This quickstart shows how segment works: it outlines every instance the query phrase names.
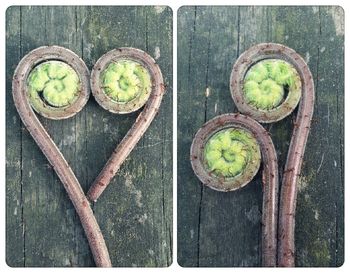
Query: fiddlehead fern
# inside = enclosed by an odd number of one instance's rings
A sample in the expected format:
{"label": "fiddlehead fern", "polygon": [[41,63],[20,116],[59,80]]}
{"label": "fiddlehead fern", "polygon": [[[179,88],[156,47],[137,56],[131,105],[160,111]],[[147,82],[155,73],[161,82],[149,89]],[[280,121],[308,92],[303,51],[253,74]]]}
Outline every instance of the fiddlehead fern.
{"label": "fiddlehead fern", "polygon": [[302,84],[300,76],[294,63],[288,58],[280,54],[281,49],[273,51],[263,50],[265,45],[273,45],[271,44],[261,44],[259,48],[253,47],[245,52],[239,57],[234,66],[231,74],[230,85],[232,97],[239,111],[244,114],[248,115],[258,121],[264,123],[269,123],[278,121],[286,117],[295,109],[299,102],[301,95],[301,88]]}
{"label": "fiddlehead fern", "polygon": [[122,104],[132,103],[132,101],[138,99],[138,105],[131,109],[134,111],[138,109],[138,107],[142,107],[149,97],[151,92],[151,78],[149,72],[140,63],[130,60],[118,60],[118,61],[110,63],[102,73],[101,78],[101,83],[104,93],[110,98],[117,103]]}
{"label": "fiddlehead fern", "polygon": [[[87,101],[90,93],[89,84],[89,72],[84,62],[76,54],[69,50],[58,46],[44,46],[36,49],[30,52],[22,58],[15,71],[12,84],[14,102],[22,121],[56,172],[76,210],[81,222],[88,240],[96,265],[100,267],[110,267],[111,263],[108,251],[100,229],[89,203],[78,181],[69,165],[33,111],[32,107],[39,113],[47,118],[56,119],[64,119],[73,116],[83,108]],[[71,75],[74,79],[65,84],[71,83],[74,86],[70,92],[66,91],[63,92],[64,96],[55,95],[64,89],[55,88],[56,84],[59,85],[64,83],[56,83],[56,81],[62,81]],[[49,88],[46,95],[46,99],[42,99],[39,93],[43,93],[48,86]],[[51,106],[51,104],[66,105],[62,107]],[[50,82],[55,83],[51,89]],[[79,84],[75,77],[79,76]],[[77,87],[78,94],[74,93]]]}
{"label": "fiddlehead fern", "polygon": [[[264,186],[263,207],[263,234],[262,247],[263,253],[262,262],[264,266],[275,266],[277,257],[279,266],[294,266],[294,221],[296,198],[296,182],[300,169],[313,111],[314,95],[314,88],[311,74],[305,62],[295,51],[284,46],[276,44],[259,44],[244,52],[235,63],[231,74],[230,85],[232,96],[239,111],[260,122],[268,123],[281,120],[292,112],[301,100],[297,120],[295,125],[283,178],[280,206],[278,256],[277,252],[277,207],[278,175],[276,154],[271,139],[263,137],[268,134],[264,129],[252,132],[259,142],[264,160],[263,182]],[[223,115],[208,122],[197,132],[191,147],[191,162],[195,173],[203,183],[214,189],[225,191],[233,190],[245,184],[238,178],[236,183],[226,184],[228,177],[239,177],[244,160],[241,146],[229,139],[228,133],[223,131],[221,135],[214,135],[207,145],[203,142],[219,127],[222,131],[229,120],[236,124],[231,115]],[[229,140],[239,156],[238,164],[234,164],[234,169],[227,160],[232,158],[231,154],[226,155],[226,161],[224,154],[231,146],[227,144]],[[240,126],[248,126],[250,130],[257,124],[247,116],[243,116],[245,120],[239,119]],[[248,183],[252,177],[242,180]],[[235,113],[234,117],[242,116]]]}
{"label": "fiddlehead fern", "polygon": [[106,164],[88,191],[88,198],[93,201],[96,201],[116,174],[122,164],[141,138],[151,123],[158,112],[165,90],[162,74],[154,59],[145,52],[141,50],[133,48],[119,48],[108,52],[101,57],[96,63],[93,68],[91,76],[91,84],[92,92],[97,102],[105,109],[114,113],[124,114],[136,111],[144,106],[133,125],[121,142],[114,151]]}
{"label": "fiddlehead fern", "polygon": [[243,92],[244,97],[248,104],[260,110],[272,110],[279,106],[283,102],[285,93],[292,92],[300,92],[299,84],[300,80],[297,72],[294,67],[285,61],[276,59],[268,59],[259,62],[251,67],[248,71],[244,79]]}
{"label": "fiddlehead fern", "polygon": [[[279,214],[279,227],[278,237],[279,241],[278,250],[278,266],[294,266],[295,260],[294,255],[295,251],[294,238],[295,215],[297,195],[297,182],[301,169],[302,161],[309,132],[314,106],[314,86],[311,73],[305,61],[293,50],[283,45],[270,43],[263,43],[252,47],[246,51],[239,57],[234,66],[231,75],[230,87],[232,96],[239,111],[261,122],[269,123],[281,120],[292,112],[299,103],[299,108],[289,148],[288,155],[285,166],[281,186],[281,192]],[[250,67],[260,63],[274,61],[277,68],[276,59],[280,60],[286,63],[285,68],[275,70],[270,68],[270,71],[277,75],[276,80],[289,85],[288,92],[285,100],[281,104],[274,108],[268,109],[260,109],[251,105],[250,101],[246,99],[245,92],[245,87],[246,79],[250,77],[249,72]],[[261,78],[265,77],[266,72],[261,70],[256,70],[256,76]],[[292,74],[292,78],[286,76]]]}
{"label": "fiddlehead fern", "polygon": [[[263,171],[264,190],[263,203],[263,233],[263,264],[266,266],[275,266],[276,262],[277,230],[277,210],[278,170],[276,153],[271,139],[267,131],[256,121],[244,115],[237,114],[227,114],[216,117],[203,125],[201,129],[197,132],[191,146],[191,162],[194,172],[203,184],[215,190],[226,192],[239,189],[251,181],[256,174],[260,166],[261,158],[264,166]],[[233,159],[234,170],[230,169],[230,163],[222,158],[217,158],[220,154],[223,158],[225,151],[232,149],[236,153],[229,153],[225,156],[231,160],[234,154],[238,155],[238,161],[243,162],[239,164],[235,164]],[[214,167],[215,174],[211,169]]]}
{"label": "fiddlehead fern", "polygon": [[33,69],[30,73],[28,79],[29,95],[30,101],[34,109],[39,113],[45,103],[51,106],[60,108],[65,107],[73,103],[78,98],[80,89],[80,81],[76,72],[67,64],[61,61],[47,61],[40,64]]}
{"label": "fiddlehead fern", "polygon": [[256,173],[260,164],[260,149],[255,139],[251,134],[251,133],[243,129],[235,128],[230,128],[219,131],[210,137],[205,145],[204,152],[204,158],[206,166],[209,172],[218,177],[223,177],[226,179],[231,179],[243,173],[246,169],[250,169]]}

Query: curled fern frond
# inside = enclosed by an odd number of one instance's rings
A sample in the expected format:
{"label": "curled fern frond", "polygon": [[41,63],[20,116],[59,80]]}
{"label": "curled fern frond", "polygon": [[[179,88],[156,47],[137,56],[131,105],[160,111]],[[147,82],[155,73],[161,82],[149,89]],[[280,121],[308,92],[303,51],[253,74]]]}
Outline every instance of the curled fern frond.
{"label": "curled fern frond", "polygon": [[27,83],[29,92],[29,97],[34,108],[38,105],[42,104],[42,99],[51,106],[59,108],[65,107],[73,103],[77,99],[80,88],[80,81],[78,76],[74,69],[67,64],[61,61],[48,61],[38,65],[30,72]]}
{"label": "curled fern frond", "polygon": [[133,100],[138,97],[143,93],[150,93],[151,87],[151,78],[149,72],[140,64],[134,61],[128,60],[117,60],[119,61],[110,63],[102,73],[101,81],[103,89],[106,95],[114,101],[118,103],[127,103]]}
{"label": "curled fern frond", "polygon": [[256,141],[250,133],[242,129],[236,128],[228,128],[218,132],[209,138],[204,149],[204,157],[208,170],[217,176],[221,176],[227,178],[232,178],[242,173],[249,162],[260,161],[260,156],[259,147]]}
{"label": "curled fern frond", "polygon": [[285,61],[274,59],[268,59],[259,62],[251,67],[248,71],[244,79],[243,92],[245,98],[248,104],[249,104],[257,109],[264,110],[270,110],[276,108],[284,101],[285,91],[289,92],[296,83],[298,75],[293,66]]}

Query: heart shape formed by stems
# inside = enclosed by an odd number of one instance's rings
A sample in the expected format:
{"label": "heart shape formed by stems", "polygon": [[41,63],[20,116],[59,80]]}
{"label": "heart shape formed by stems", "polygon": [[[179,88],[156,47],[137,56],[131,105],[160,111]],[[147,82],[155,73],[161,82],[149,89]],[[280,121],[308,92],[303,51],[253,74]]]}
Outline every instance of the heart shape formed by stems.
{"label": "heart shape formed by stems", "polygon": [[[89,202],[72,170],[51,138],[36,116],[32,108],[37,112],[45,117],[52,119],[63,119],[71,117],[80,111],[86,103],[90,95],[89,80],[90,80],[95,98],[100,105],[111,112],[129,113],[138,109],[146,103],[144,110],[140,113],[134,124],[110,158],[99,176],[91,187],[88,195],[89,199],[95,201],[115,175],[121,165],[147,129],[156,115],[158,111],[165,89],[161,72],[154,60],[146,53],[140,50],[132,48],[123,48],[110,51],[101,57],[95,65],[90,79],[89,72],[84,62],[76,54],[69,50],[58,46],[46,46],[35,49],[22,58],[15,71],[13,79],[13,96],[16,108],[24,124],[56,172],[69,196],[78,214],[88,240],[96,265],[100,267],[112,267],[105,242]],[[129,100],[123,102],[120,110],[120,101],[116,100],[103,90],[96,86],[96,80],[100,78],[101,67],[111,61],[117,62],[119,58],[123,58],[125,71],[123,81],[120,85],[122,92],[126,91],[127,96],[134,92],[129,87],[140,87],[137,94]],[[141,78],[133,81],[137,75]],[[134,70],[130,70],[129,63]],[[115,72],[122,74],[119,70]],[[98,86],[102,81],[98,81]]]}

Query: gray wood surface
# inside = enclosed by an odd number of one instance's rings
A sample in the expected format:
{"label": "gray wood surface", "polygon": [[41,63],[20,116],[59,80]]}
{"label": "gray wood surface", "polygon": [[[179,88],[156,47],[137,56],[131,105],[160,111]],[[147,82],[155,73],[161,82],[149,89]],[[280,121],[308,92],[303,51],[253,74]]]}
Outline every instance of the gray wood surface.
{"label": "gray wood surface", "polygon": [[[6,260],[8,265],[13,267],[32,266],[95,266],[83,231],[73,207],[55,173],[21,122],[13,103],[11,91],[11,83],[14,70],[21,58],[32,49],[44,45],[59,45],[69,48],[82,57],[90,69],[100,56],[113,48],[130,46],[142,49],[155,58],[162,71],[167,88],[159,114],[135,149],[124,164],[116,177],[93,208],[105,238],[112,262],[114,266],[168,266],[172,261],[172,77],[172,10],[165,7],[24,7],[12,6],[6,12],[6,201]],[[86,192],[116,146],[121,140],[134,121],[138,113],[123,115],[112,114],[99,107],[92,97],[85,108],[73,118],[62,121],[41,120],[71,166],[83,188]]]}
{"label": "gray wood surface", "polygon": [[[340,7],[181,7],[178,13],[178,263],[184,267],[207,266],[261,266],[261,216],[262,198],[261,171],[252,182],[239,191],[228,193],[216,192],[202,185],[191,169],[189,158],[190,146],[195,133],[205,122],[220,114],[237,111],[229,92],[229,79],[232,67],[238,56],[252,45],[262,42],[275,42],[284,44],[296,50],[307,62],[313,74],[316,90],[315,112],[299,183],[296,222],[296,266],[341,266],[344,261],[344,186],[343,167],[344,59],[344,13]],[[277,123],[265,126],[270,131],[278,153],[280,173],[282,174],[292,129],[294,115]]]}

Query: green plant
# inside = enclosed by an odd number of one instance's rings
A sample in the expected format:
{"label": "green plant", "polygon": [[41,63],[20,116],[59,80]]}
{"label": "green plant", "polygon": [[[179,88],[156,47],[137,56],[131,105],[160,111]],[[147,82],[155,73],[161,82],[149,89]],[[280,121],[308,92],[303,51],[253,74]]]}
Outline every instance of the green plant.
{"label": "green plant", "polygon": [[236,176],[242,173],[247,165],[254,161],[260,162],[260,152],[259,147],[254,137],[246,130],[235,128],[229,128],[220,131],[210,137],[205,146],[204,151],[204,157],[209,171],[218,176],[222,176],[227,178]]}
{"label": "green plant", "polygon": [[103,90],[107,96],[116,102],[121,103],[126,103],[131,101],[138,97],[144,93],[150,93],[151,89],[151,78],[149,72],[140,64],[134,61],[128,60],[118,60],[118,61],[110,63],[102,73],[101,79]]}
{"label": "green plant", "polygon": [[[115,175],[121,165],[145,132],[158,112],[165,91],[165,87],[160,69],[153,59],[143,51],[132,48],[123,48],[115,49],[102,56],[95,65],[89,81],[89,73],[88,69],[82,59],[70,50],[57,46],[44,46],[36,49],[25,55],[15,70],[12,83],[14,103],[24,124],[55,170],[67,192],[75,208],[85,232],[96,264],[100,267],[112,267],[106,244],[90,205],[89,199],[95,201]],[[146,104],[133,125],[116,149],[91,187],[86,197],[77,179],[69,165],[35,114],[33,109],[43,116],[52,119],[64,119],[73,116],[81,110],[88,100],[90,93],[89,82],[98,103],[112,112],[125,113],[135,111]],[[116,73],[119,81],[114,82],[123,90],[110,90],[113,97],[121,102],[116,102],[105,93],[100,86],[100,71],[111,73],[105,77],[106,82],[112,81]],[[117,54],[122,54],[122,61],[123,69],[115,71],[120,59],[116,59]],[[101,62],[106,62],[112,66],[105,70],[100,68]],[[127,96],[121,99],[118,93],[123,91]],[[129,57],[136,60],[130,62]],[[115,109],[116,105],[122,109]],[[99,97],[102,93],[103,97]]]}
{"label": "green plant", "polygon": [[296,83],[299,76],[294,67],[285,61],[274,59],[269,59],[258,62],[250,68],[247,73],[244,80],[243,93],[247,103],[256,108],[262,110],[270,110],[279,106],[283,101],[285,93],[295,86]]}
{"label": "green plant", "polygon": [[38,65],[30,72],[27,83],[30,101],[35,110],[39,111],[43,102],[42,99],[44,99],[46,103],[53,107],[61,108],[70,105],[76,100],[79,95],[80,85],[79,77],[72,67],[61,61],[55,61],[49,60]]}

